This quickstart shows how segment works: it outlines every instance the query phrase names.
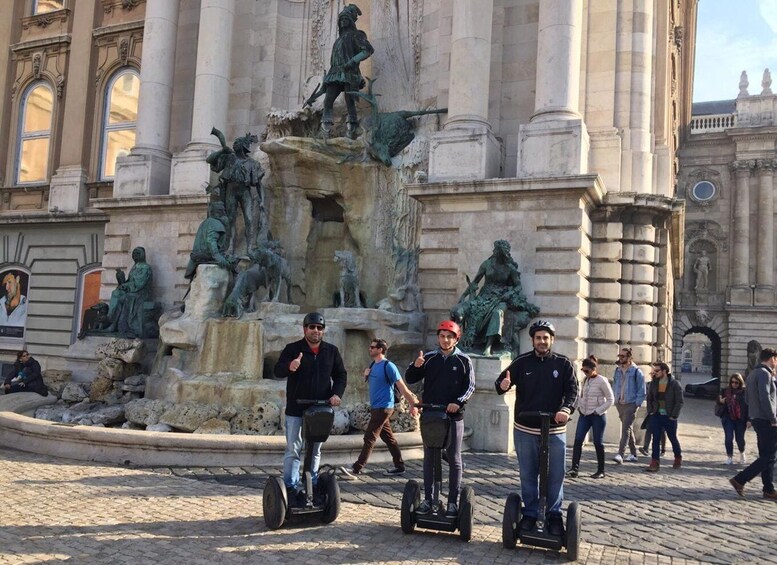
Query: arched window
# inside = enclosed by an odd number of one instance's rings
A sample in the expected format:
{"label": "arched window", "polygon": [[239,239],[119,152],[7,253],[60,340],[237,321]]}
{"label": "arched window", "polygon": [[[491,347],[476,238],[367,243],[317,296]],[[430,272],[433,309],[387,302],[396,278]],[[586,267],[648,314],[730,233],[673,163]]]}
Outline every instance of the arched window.
{"label": "arched window", "polygon": [[46,183],[48,172],[49,151],[54,98],[52,89],[46,83],[38,82],[31,85],[25,92],[22,98],[20,117],[16,179],[16,184],[39,183]]}
{"label": "arched window", "polygon": [[99,313],[92,307],[100,303],[99,294],[101,282],[101,276],[103,269],[101,266],[91,266],[83,269],[79,274],[77,301],[77,313],[75,323],[75,333],[76,337],[83,329],[95,329]]}
{"label": "arched window", "polygon": [[33,15],[47,13],[63,9],[64,7],[64,0],[33,0]]}
{"label": "arched window", "polygon": [[108,83],[105,96],[101,158],[100,165],[100,178],[104,180],[113,178],[115,174],[115,165],[117,157],[127,155],[135,144],[135,136],[140,82],[138,73],[133,69],[125,68],[116,73]]}

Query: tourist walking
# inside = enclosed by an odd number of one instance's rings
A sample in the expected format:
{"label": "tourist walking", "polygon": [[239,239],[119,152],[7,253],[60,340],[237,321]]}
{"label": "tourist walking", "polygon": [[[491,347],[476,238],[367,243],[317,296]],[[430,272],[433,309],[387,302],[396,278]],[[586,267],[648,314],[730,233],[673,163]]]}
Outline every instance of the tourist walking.
{"label": "tourist walking", "polygon": [[405,471],[405,465],[398,445],[391,428],[390,419],[394,411],[395,404],[400,403],[400,398],[395,397],[395,386],[411,407],[410,414],[414,416],[418,413],[414,405],[418,402],[418,398],[409,389],[402,379],[397,366],[385,357],[388,349],[388,343],[382,339],[372,339],[368,351],[371,361],[370,366],[364,369],[364,378],[368,383],[371,409],[370,418],[365,431],[362,449],[355,463],[340,468],[344,478],[351,480],[357,479],[368,461],[378,437],[386,444],[393,460],[393,467],[386,470],[386,475],[402,475]]}
{"label": "tourist walking", "polygon": [[739,463],[743,465],[746,461],[745,454],[745,432],[747,427],[748,413],[748,408],[745,398],[745,381],[741,374],[735,373],[730,376],[729,384],[719,396],[715,412],[720,416],[722,426],[724,430],[724,444],[727,458],[725,464],[733,465],[733,444],[735,438],[739,454]]}
{"label": "tourist walking", "polygon": [[739,496],[744,496],[744,486],[760,473],[763,485],[763,499],[777,500],[773,482],[773,473],[777,448],[777,388],[774,372],[777,367],[777,349],[764,347],[759,356],[760,363],[748,374],[746,385],[746,399],[750,421],[757,437],[758,457],[746,468],[729,480]]}
{"label": "tourist walking", "polygon": [[[639,409],[645,400],[646,392],[645,376],[641,369],[634,363],[632,349],[625,347],[620,350],[613,380],[613,390],[615,398],[615,404],[621,423],[621,434],[617,453],[613,459],[616,463],[621,464],[625,461],[634,463],[638,460],[635,440],[634,423]],[[625,451],[627,443],[630,453],[626,456]]]}
{"label": "tourist walking", "polygon": [[651,366],[653,377],[647,392],[647,412],[650,417],[649,428],[652,438],[652,458],[649,466],[643,470],[650,472],[658,472],[660,467],[659,440],[661,433],[665,431],[673,449],[674,459],[673,468],[677,469],[681,468],[682,456],[681,446],[677,437],[678,419],[684,402],[682,388],[679,382],[671,373],[669,366],[663,362],[654,362]]}
{"label": "tourist walking", "polygon": [[572,465],[566,476],[575,479],[578,475],[583,443],[588,432],[592,429],[594,446],[597,459],[597,470],[591,477],[597,479],[605,478],[605,456],[603,438],[606,425],[606,412],[614,401],[613,392],[608,380],[598,373],[598,359],[592,355],[582,361],[582,371],[585,375],[577,402],[578,418],[572,456]]}

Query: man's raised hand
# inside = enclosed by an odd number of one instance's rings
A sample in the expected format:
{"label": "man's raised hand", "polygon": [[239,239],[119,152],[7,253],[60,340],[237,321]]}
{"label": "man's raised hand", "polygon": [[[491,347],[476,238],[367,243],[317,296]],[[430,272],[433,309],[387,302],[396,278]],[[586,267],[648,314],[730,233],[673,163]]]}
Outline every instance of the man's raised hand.
{"label": "man's raised hand", "polygon": [[422,367],[425,361],[423,351],[419,351],[419,356],[415,359],[414,364],[415,367],[418,368]]}
{"label": "man's raised hand", "polygon": [[512,383],[511,384],[511,379],[509,370],[508,370],[505,377],[500,383],[500,389],[505,392],[508,391]]}
{"label": "man's raised hand", "polygon": [[293,373],[297,371],[301,364],[302,359],[303,355],[301,351],[298,357],[292,360],[289,366],[289,371]]}

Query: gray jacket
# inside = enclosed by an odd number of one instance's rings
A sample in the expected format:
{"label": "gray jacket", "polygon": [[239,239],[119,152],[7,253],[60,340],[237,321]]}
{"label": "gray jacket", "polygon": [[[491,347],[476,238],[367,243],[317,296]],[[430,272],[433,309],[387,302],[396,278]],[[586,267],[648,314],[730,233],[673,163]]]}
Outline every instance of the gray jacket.
{"label": "gray jacket", "polygon": [[[678,418],[684,402],[682,386],[673,375],[669,372],[667,385],[664,397],[667,414],[669,418],[676,419]],[[648,386],[647,399],[647,410],[648,414],[652,414],[657,413],[659,409],[658,388],[658,379],[653,379]]]}
{"label": "gray jacket", "polygon": [[762,363],[755,367],[747,376],[745,394],[745,399],[748,405],[748,409],[749,419],[763,419],[768,421],[773,424],[777,422],[777,385],[770,369]]}

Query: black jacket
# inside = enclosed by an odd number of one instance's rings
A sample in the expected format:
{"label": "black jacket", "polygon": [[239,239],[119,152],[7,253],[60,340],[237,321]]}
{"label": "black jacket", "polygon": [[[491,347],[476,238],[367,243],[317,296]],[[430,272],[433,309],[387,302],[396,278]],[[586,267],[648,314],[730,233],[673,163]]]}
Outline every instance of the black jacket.
{"label": "black jacket", "polygon": [[[321,341],[317,356],[315,356],[304,338],[298,341],[286,345],[274,369],[274,374],[277,379],[287,378],[285,415],[301,417],[306,406],[296,404],[297,399],[327,400],[334,394],[342,398],[346,387],[347,379],[347,372],[338,348],[332,344]],[[301,364],[297,371],[293,373],[289,371],[289,363],[303,353]]]}
{"label": "black jacket", "polygon": [[470,358],[457,348],[447,357],[443,356],[439,349],[425,354],[424,363],[421,367],[415,367],[414,363],[410,364],[405,373],[406,382],[411,384],[424,380],[424,387],[422,398],[424,403],[435,404],[444,404],[457,403],[460,407],[459,412],[449,415],[450,419],[456,421],[463,419],[464,406],[475,391],[475,378],[474,369]]}
{"label": "black jacket", "polygon": [[8,372],[5,377],[4,384],[11,384],[11,380],[23,369],[26,376],[24,380],[25,385],[23,391],[35,392],[43,396],[48,396],[48,390],[44,382],[42,377],[40,364],[30,356],[25,363],[19,361],[15,361],[12,371]]}
{"label": "black jacket", "polygon": [[[539,357],[533,350],[519,356],[500,374],[495,383],[496,392],[501,395],[507,391],[501,391],[500,384],[506,377],[506,372],[510,371],[511,387],[516,386],[515,415],[515,428],[528,433],[538,434],[541,426],[540,418],[520,418],[519,413],[537,411],[556,413],[562,411],[572,414],[578,394],[578,382],[573,365],[567,357],[552,351],[544,357]],[[566,424],[557,424],[551,421],[551,433],[560,433],[564,431]]]}

